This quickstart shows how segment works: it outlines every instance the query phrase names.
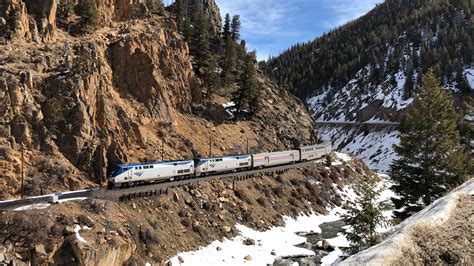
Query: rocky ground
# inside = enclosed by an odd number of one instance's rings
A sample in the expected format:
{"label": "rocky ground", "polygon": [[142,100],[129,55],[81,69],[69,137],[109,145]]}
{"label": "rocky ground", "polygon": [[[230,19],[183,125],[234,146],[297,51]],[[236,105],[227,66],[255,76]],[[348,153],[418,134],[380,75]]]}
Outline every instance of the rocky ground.
{"label": "rocky ground", "polygon": [[231,183],[221,181],[205,182],[190,186],[169,190],[166,195],[144,198],[123,202],[115,202],[96,200],[88,200],[58,204],[42,210],[14,211],[1,213],[0,222],[0,259],[7,263],[14,261],[20,266],[26,262],[91,265],[108,265],[162,263],[180,252],[194,250],[201,246],[205,246],[217,239],[231,238],[238,233],[233,225],[239,223],[258,230],[265,230],[273,226],[282,225],[284,215],[295,217],[302,213],[309,213],[313,211],[324,213],[327,206],[341,204],[341,199],[335,188],[341,188],[347,182],[373,174],[361,161],[355,160],[328,168],[323,165],[313,166],[300,170],[292,170],[280,175],[239,181],[234,191]]}

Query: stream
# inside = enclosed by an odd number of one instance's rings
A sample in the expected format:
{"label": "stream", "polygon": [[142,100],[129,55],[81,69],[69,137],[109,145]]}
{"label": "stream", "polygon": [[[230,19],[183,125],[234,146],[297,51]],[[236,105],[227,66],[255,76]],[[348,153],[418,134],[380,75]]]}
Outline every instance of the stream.
{"label": "stream", "polygon": [[298,263],[299,266],[309,266],[320,265],[322,264],[321,259],[329,254],[329,252],[319,249],[317,245],[319,241],[331,239],[338,237],[338,233],[343,232],[343,228],[344,224],[341,220],[337,221],[324,223],[320,225],[321,233],[300,233],[297,235],[301,236],[306,237],[307,241],[296,246],[314,251],[316,255],[312,256],[286,256],[278,258],[274,261],[273,266],[290,266],[295,264],[293,263]]}

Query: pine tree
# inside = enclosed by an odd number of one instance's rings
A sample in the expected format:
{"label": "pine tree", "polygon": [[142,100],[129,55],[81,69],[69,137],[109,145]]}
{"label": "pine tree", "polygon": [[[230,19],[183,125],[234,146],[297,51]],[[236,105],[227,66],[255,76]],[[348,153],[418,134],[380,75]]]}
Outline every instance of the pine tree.
{"label": "pine tree", "polygon": [[234,42],[238,40],[240,37],[240,29],[241,25],[240,20],[240,16],[238,15],[234,15],[232,19],[231,28],[231,36]]}
{"label": "pine tree", "polygon": [[414,71],[412,67],[409,67],[406,74],[406,78],[403,92],[404,92],[403,97],[404,100],[407,100],[413,96],[415,86],[413,77],[414,75]]}
{"label": "pine tree", "polygon": [[227,40],[231,37],[230,26],[230,16],[228,12],[225,17],[225,23],[224,21],[223,31],[222,35],[225,46],[227,44]]}
{"label": "pine tree", "polygon": [[78,4],[77,4],[75,8],[75,12],[77,15],[81,17],[79,23],[83,32],[88,32],[88,33],[92,32],[98,27],[99,21],[99,17],[97,8],[95,0],[80,0]]}
{"label": "pine tree", "polygon": [[456,122],[456,114],[453,108],[453,103],[450,94],[441,88],[439,81],[431,70],[424,75],[415,95],[413,104],[409,106],[405,114],[400,127],[400,144],[393,147],[399,157],[391,165],[390,174],[394,182],[392,189],[400,197],[393,199],[395,206],[399,210],[394,212],[398,218],[404,219],[425,207],[451,189],[464,181],[467,174],[467,158],[460,145],[460,138]]}
{"label": "pine tree", "polygon": [[186,10],[186,5],[185,0],[177,0],[174,6],[174,12],[176,16],[176,21],[177,27],[180,32],[184,32],[185,28],[185,22],[187,21]]}
{"label": "pine tree", "polygon": [[380,202],[379,198],[382,188],[377,188],[377,180],[374,178],[369,178],[365,181],[355,183],[355,189],[358,195],[354,202],[350,202],[343,207],[348,212],[342,215],[342,221],[351,227],[350,231],[343,232],[347,239],[351,242],[348,251],[349,255],[357,253],[362,250],[366,249],[380,242],[381,238],[380,234],[376,231],[377,227],[388,225],[389,220],[383,216],[383,211],[387,209],[388,205],[386,202]]}
{"label": "pine tree", "polygon": [[228,85],[234,82],[235,80],[235,76],[237,64],[237,56],[236,45],[232,38],[227,38],[226,44],[225,47],[225,51],[223,67],[222,77],[225,84]]}
{"label": "pine tree", "polygon": [[472,92],[472,89],[466,78],[463,74],[462,68],[460,68],[456,73],[456,79],[457,89],[458,89],[463,93],[468,94]]}
{"label": "pine tree", "polygon": [[212,55],[210,50],[209,41],[209,30],[208,25],[207,18],[204,12],[201,10],[196,14],[196,18],[194,20],[194,26],[190,45],[191,55],[194,55],[195,71],[199,74],[206,70],[204,69],[209,67],[210,62],[212,59]]}
{"label": "pine tree", "polygon": [[239,84],[239,88],[234,94],[233,101],[235,104],[236,111],[234,115],[236,119],[240,118],[243,114],[246,109],[248,114],[252,115],[256,113],[260,110],[260,103],[261,85],[257,78],[256,65],[256,56],[255,52],[254,52],[247,55],[246,62],[242,73],[240,77]]}

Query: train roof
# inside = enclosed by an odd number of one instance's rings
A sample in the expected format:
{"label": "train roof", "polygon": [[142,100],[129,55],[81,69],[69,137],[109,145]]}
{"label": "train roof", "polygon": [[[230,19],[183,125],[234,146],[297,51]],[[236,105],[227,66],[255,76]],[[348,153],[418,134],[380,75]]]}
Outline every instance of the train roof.
{"label": "train roof", "polygon": [[117,165],[117,166],[122,168],[125,167],[131,167],[149,165],[157,165],[176,164],[180,164],[178,165],[188,164],[193,162],[193,160],[185,160],[181,161],[175,161],[157,162],[141,163],[123,164]]}
{"label": "train roof", "polygon": [[298,147],[301,149],[302,148],[319,148],[326,147],[331,145],[331,142],[330,141],[326,141],[318,144],[303,146]]}
{"label": "train roof", "polygon": [[246,157],[250,157],[251,155],[244,154],[242,155],[233,155],[218,157],[212,157],[200,158],[196,158],[196,160],[207,160],[218,159],[233,158]]}

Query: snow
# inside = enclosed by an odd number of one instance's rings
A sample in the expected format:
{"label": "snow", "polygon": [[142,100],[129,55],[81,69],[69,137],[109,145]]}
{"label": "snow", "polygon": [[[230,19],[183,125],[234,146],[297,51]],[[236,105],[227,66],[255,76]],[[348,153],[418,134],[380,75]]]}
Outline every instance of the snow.
{"label": "snow", "polygon": [[389,170],[391,162],[397,157],[393,150],[393,144],[399,144],[399,132],[390,128],[380,129],[375,131],[365,132],[355,127],[349,127],[329,125],[327,126],[320,126],[318,129],[320,136],[323,140],[332,140],[333,149],[341,152],[351,154],[363,160],[371,169],[381,173],[385,173]]}
{"label": "snow", "polygon": [[[299,236],[305,233],[321,233],[320,225],[324,223],[340,220],[340,215],[345,212],[341,207],[335,207],[328,214],[324,215],[314,213],[309,216],[302,215],[294,219],[290,217],[284,217],[285,227],[274,227],[267,231],[261,232],[252,229],[240,224],[235,225],[240,233],[233,239],[226,238],[222,241],[215,241],[206,247],[202,247],[198,250],[179,254],[171,259],[172,265],[181,265],[178,258],[179,255],[184,261],[183,265],[265,265],[272,264],[278,258],[270,254],[274,250],[278,256],[295,256],[299,255],[308,256],[315,255],[313,251],[295,246],[306,241],[306,237]],[[327,240],[335,249],[326,256],[322,258],[323,265],[329,265],[338,259],[342,254],[340,247],[348,247],[349,243],[343,234],[339,233],[337,237]],[[357,195],[351,187],[346,187],[343,191],[339,191],[345,200],[354,200]],[[242,243],[247,237],[256,240],[256,245],[247,246]],[[338,158],[342,160],[351,160],[350,156],[342,154],[337,154]],[[247,261],[243,259],[249,254],[253,260]],[[387,180],[383,179],[382,185],[386,187]],[[383,197],[389,197],[392,193],[385,193]],[[218,246],[221,250],[217,251]]]}
{"label": "snow", "polygon": [[230,101],[228,102],[227,102],[221,105],[225,108],[234,107],[235,105],[235,103],[231,101]]}
{"label": "snow", "polygon": [[352,160],[352,157],[347,154],[341,153],[336,152],[336,154],[337,158],[343,161],[343,162],[347,162]]}
{"label": "snow", "polygon": [[88,243],[87,242],[84,238],[80,236],[79,232],[81,231],[79,230],[88,230],[92,229],[92,228],[85,226],[84,225],[81,229],[81,226],[77,224],[76,225],[74,229],[76,237],[78,240],[84,243]]}
{"label": "snow", "polygon": [[473,88],[474,90],[474,68],[469,68],[464,71],[464,75],[466,78],[472,90]]}
{"label": "snow", "polygon": [[[232,240],[226,238],[222,241],[215,241],[208,246],[195,251],[179,254],[184,260],[183,265],[262,265],[272,264],[277,257],[270,255],[273,249],[278,256],[291,256],[295,255],[310,256],[315,255],[314,251],[294,246],[306,241],[306,238],[296,234],[301,232],[314,233],[321,233],[319,225],[323,223],[340,220],[338,214],[343,209],[339,208],[335,208],[328,215],[314,214],[307,216],[300,216],[295,219],[288,217],[284,218],[286,226],[282,227],[274,227],[267,231],[261,232],[254,230],[243,225],[237,224],[236,227],[241,233]],[[256,245],[247,246],[242,243],[247,237],[256,240]],[[172,265],[179,265],[178,255],[171,259]],[[246,255],[253,257],[251,261],[243,260]],[[217,252],[217,247],[223,248]]]}
{"label": "snow", "polygon": [[421,211],[405,220],[399,225],[388,230],[389,236],[379,244],[348,258],[339,264],[344,265],[350,265],[369,264],[374,265],[391,264],[389,259],[403,256],[402,250],[412,245],[410,237],[409,238],[410,232],[414,226],[422,224],[425,226],[429,225],[434,226],[443,224],[450,218],[451,214],[456,207],[458,199],[463,195],[474,195],[474,177],[450,193],[446,196],[437,200]]}

